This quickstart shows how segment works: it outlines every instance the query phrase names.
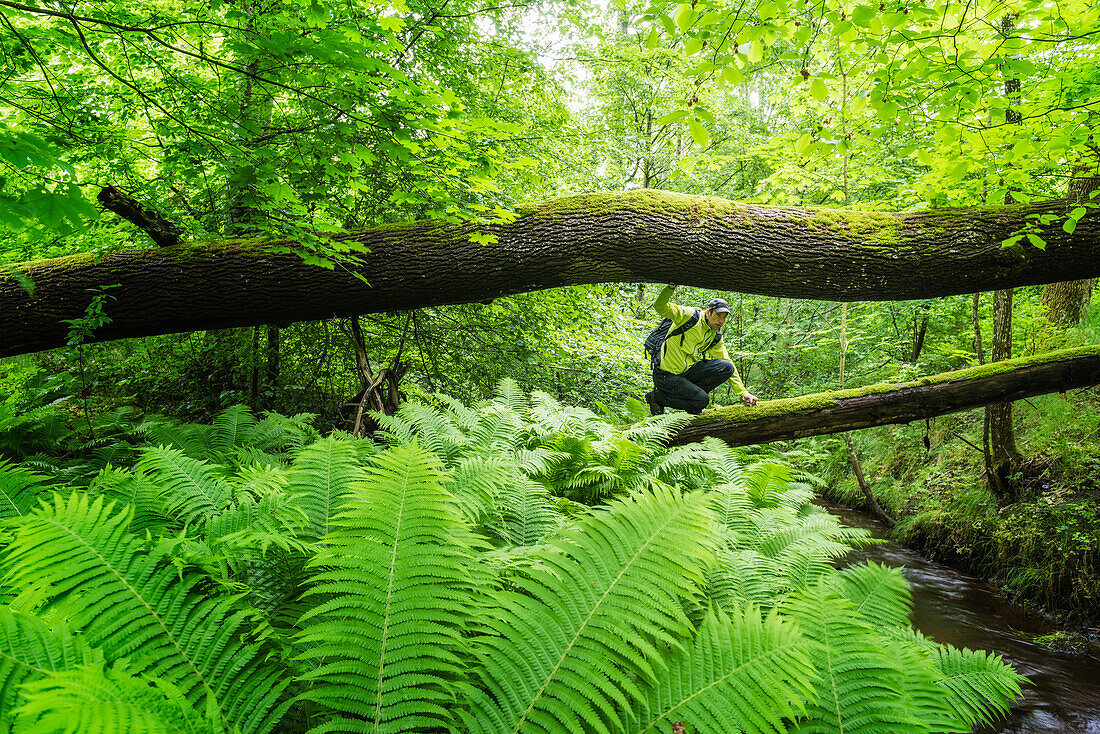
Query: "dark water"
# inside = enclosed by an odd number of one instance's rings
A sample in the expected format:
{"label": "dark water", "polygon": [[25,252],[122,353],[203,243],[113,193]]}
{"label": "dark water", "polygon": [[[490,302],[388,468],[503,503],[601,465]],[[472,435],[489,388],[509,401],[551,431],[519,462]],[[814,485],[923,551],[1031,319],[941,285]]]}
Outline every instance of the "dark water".
{"label": "dark water", "polygon": [[[902,566],[913,591],[914,601],[913,622],[918,629],[940,642],[973,649],[995,651],[1031,681],[1023,687],[1023,695],[1013,707],[1008,719],[981,732],[1100,734],[1100,660],[1088,655],[1055,652],[1029,641],[1028,636],[1049,633],[1052,629],[1046,621],[1007,602],[991,584],[920,556],[914,552],[890,542],[853,553],[849,559],[853,562],[869,559],[892,566]],[[878,538],[885,537],[885,527],[860,513],[823,502],[826,509],[838,516],[847,524],[868,529]]]}

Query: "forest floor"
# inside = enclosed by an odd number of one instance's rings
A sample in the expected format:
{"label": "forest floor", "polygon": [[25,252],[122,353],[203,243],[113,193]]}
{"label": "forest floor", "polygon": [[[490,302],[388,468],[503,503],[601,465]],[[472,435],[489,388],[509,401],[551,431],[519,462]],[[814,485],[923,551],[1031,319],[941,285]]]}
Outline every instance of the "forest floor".
{"label": "forest floor", "polygon": [[[1008,478],[1008,492],[1000,498],[990,490],[985,475],[982,448],[983,410],[976,410],[912,424],[868,429],[853,434],[866,478],[883,509],[898,522],[890,537],[935,559],[959,566],[997,584],[1013,602],[1043,613],[1066,632],[1044,641],[1055,647],[1100,651],[1100,387],[1063,394],[1052,394],[1013,403],[1016,441],[1024,460]],[[816,466],[827,483],[826,497],[857,508],[864,502],[839,437],[815,440],[825,458]]]}

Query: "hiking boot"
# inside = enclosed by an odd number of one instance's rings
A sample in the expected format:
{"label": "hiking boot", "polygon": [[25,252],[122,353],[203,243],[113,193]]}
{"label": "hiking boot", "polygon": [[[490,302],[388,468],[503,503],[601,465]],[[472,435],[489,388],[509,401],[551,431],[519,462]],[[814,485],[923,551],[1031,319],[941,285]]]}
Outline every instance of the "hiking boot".
{"label": "hiking boot", "polygon": [[649,406],[652,416],[660,415],[664,413],[664,408],[657,400],[655,393],[651,391],[645,394],[645,399]]}

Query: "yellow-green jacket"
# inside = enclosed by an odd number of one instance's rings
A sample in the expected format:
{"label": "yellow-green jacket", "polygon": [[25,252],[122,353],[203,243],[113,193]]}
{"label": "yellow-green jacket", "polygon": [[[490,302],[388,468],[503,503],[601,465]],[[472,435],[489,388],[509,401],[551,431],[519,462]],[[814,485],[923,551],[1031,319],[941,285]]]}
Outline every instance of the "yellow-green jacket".
{"label": "yellow-green jacket", "polygon": [[[719,359],[731,361],[724,342],[720,340],[712,347],[708,349],[715,337],[715,331],[706,323],[705,314],[701,308],[700,317],[697,323],[683,334],[683,347],[679,336],[673,337],[665,341],[661,348],[659,368],[672,374],[681,374],[697,361],[704,359]],[[662,290],[653,304],[653,308],[659,315],[671,319],[673,323],[670,332],[687,322],[694,313],[695,309],[669,302],[673,291],[667,287]],[[739,394],[745,392],[745,388],[735,368],[730,380],[732,386]]]}

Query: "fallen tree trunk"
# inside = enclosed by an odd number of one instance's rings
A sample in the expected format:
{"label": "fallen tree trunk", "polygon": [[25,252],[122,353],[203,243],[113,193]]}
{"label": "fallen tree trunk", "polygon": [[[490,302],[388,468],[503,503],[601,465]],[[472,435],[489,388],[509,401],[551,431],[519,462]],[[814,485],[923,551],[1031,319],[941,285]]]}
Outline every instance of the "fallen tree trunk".
{"label": "fallen tree trunk", "polygon": [[[317,268],[284,251],[294,244],[236,240],[94,254],[21,264],[0,275],[0,357],[63,346],[68,320],[80,318],[91,299],[88,290],[113,284],[105,311],[112,321],[94,333],[101,340],[208,329],[310,320],[475,301],[539,289],[604,282],[674,282],[729,291],[839,301],[917,299],[1100,275],[1100,214],[1088,213],[1069,234],[1060,226],[1067,209],[1065,202],[896,214],[746,205],[718,199],[649,190],[561,198],[530,207],[511,224],[481,228],[498,239],[488,246],[470,242],[471,228],[432,221],[383,226],[341,237],[364,244],[371,252],[356,256],[354,270]],[[1046,243],[1043,251],[1030,245],[1001,248],[1001,242],[1026,226],[1034,226],[1040,214],[1056,218],[1039,230]]]}
{"label": "fallen tree trunk", "polygon": [[773,441],[842,432],[879,425],[904,423],[979,407],[992,402],[1017,400],[1037,395],[1100,384],[1100,346],[1090,346],[1031,357],[1019,358],[941,374],[898,385],[879,385],[762,402],[755,406],[731,406],[705,412],[675,434],[669,443],[684,444],[699,441],[708,436],[716,437],[733,446],[765,443]]}

